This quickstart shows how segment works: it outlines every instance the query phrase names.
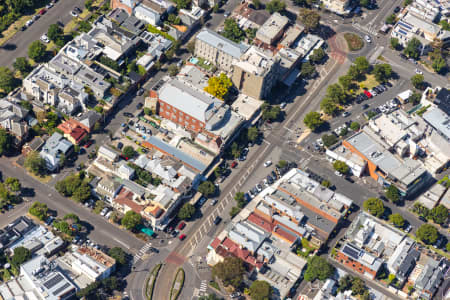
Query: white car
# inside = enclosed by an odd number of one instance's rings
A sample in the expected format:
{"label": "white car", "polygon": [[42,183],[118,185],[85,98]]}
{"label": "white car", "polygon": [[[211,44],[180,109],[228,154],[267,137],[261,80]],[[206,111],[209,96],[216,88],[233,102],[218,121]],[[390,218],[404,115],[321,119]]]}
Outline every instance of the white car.
{"label": "white car", "polygon": [[364,37],[366,41],[366,42],[371,43],[371,37],[367,35],[364,36],[366,37]]}
{"label": "white car", "polygon": [[344,176],[341,174],[343,173],[338,172],[340,171],[335,171],[335,175],[336,175],[340,177]]}
{"label": "white car", "polygon": [[264,167],[269,167],[272,163],[273,162],[269,160],[264,163]]}
{"label": "white car", "polygon": [[416,68],[415,71],[416,74],[422,75],[424,73],[422,71]]}
{"label": "white car", "polygon": [[374,96],[377,96],[377,93],[373,90],[372,89],[368,91]]}
{"label": "white car", "polygon": [[41,41],[45,43],[49,43],[50,41],[46,34],[43,34],[40,38]]}
{"label": "white car", "polygon": [[323,147],[324,145],[322,139],[320,138],[321,139],[317,139],[316,142],[320,147]]}
{"label": "white car", "polygon": [[76,11],[72,10],[70,13],[71,16],[74,17],[78,17],[78,15]]}
{"label": "white car", "polygon": [[34,21],[31,19],[27,21],[25,25],[28,27],[32,25]]}

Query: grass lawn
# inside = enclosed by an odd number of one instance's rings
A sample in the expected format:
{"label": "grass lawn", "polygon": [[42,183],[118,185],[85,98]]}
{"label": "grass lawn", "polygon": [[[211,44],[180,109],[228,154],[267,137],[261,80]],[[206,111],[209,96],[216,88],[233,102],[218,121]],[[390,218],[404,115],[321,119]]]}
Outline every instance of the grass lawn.
{"label": "grass lawn", "polygon": [[90,15],[90,10],[89,12],[86,8],[79,16],[79,18],[84,20],[85,19]]}
{"label": "grass lawn", "polygon": [[202,58],[198,57],[198,61],[197,65],[206,70],[210,71],[213,65],[211,62],[209,65],[207,65],[205,63],[206,61]]}
{"label": "grass lawn", "polygon": [[64,30],[64,34],[67,34],[73,31],[78,24],[77,20],[74,17],[70,22],[65,25]]}
{"label": "grass lawn", "polygon": [[378,81],[376,80],[374,75],[370,74],[367,74],[365,80],[356,83],[359,87],[359,88],[356,92],[356,94],[362,93],[364,88],[371,89],[376,86],[379,85]]}
{"label": "grass lawn", "polygon": [[42,176],[38,176],[30,172],[27,173],[30,175],[34,178],[38,180],[42,183],[46,183],[50,182],[50,181],[52,178],[52,176],[48,175]]}
{"label": "grass lawn", "polygon": [[353,33],[346,33],[345,32],[344,37],[347,43],[348,47],[350,51],[356,51],[362,49],[362,48],[364,45],[364,43],[362,39],[357,35]]}

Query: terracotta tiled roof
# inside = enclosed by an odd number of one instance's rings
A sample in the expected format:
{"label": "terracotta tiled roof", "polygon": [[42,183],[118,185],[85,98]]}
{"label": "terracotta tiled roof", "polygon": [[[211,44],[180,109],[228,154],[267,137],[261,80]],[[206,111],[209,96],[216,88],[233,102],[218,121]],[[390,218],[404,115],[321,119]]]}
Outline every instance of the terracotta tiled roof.
{"label": "terracotta tiled roof", "polygon": [[140,205],[133,201],[133,193],[130,191],[124,188],[123,187],[117,196],[113,201],[123,206],[127,206],[128,207],[135,212],[139,214],[141,213],[144,208],[144,206]]}
{"label": "terracotta tiled roof", "polygon": [[273,228],[273,233],[286,240],[292,243],[296,241],[297,237],[296,235],[292,234],[280,226],[275,226],[274,230]]}
{"label": "terracotta tiled roof", "polygon": [[220,244],[222,242],[217,238],[216,237],[212,243],[211,242],[211,246],[215,251],[216,249]]}
{"label": "terracotta tiled roof", "polygon": [[267,232],[272,232],[274,226],[271,222],[252,212],[248,217],[247,220],[248,221],[261,228]]}

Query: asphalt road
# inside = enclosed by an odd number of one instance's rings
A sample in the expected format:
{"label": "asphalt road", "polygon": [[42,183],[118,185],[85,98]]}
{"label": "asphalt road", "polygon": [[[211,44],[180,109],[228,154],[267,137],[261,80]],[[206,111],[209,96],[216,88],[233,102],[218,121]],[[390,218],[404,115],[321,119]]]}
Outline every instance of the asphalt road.
{"label": "asphalt road", "polygon": [[59,218],[69,213],[76,213],[82,222],[86,222],[86,226],[90,229],[89,238],[93,241],[98,244],[110,246],[118,246],[129,252],[134,252],[142,247],[145,243],[132,235],[128,232],[110,223],[104,218],[99,215],[95,214],[83,206],[76,203],[68,198],[62,197],[58,192],[48,185],[42,183],[27,174],[23,168],[14,166],[11,161],[4,157],[0,157],[0,169],[4,178],[11,177],[15,177],[19,179],[23,187],[33,189],[35,194],[33,198],[27,198],[27,200],[37,201],[48,204],[49,209],[57,211]]}
{"label": "asphalt road", "polygon": [[0,49],[0,66],[11,66],[17,57],[27,57],[28,47],[34,40],[38,40],[43,34],[47,32],[49,26],[59,21],[66,25],[72,18],[70,11],[76,6],[83,9],[85,0],[59,0],[56,4],[28,28],[24,31],[19,31],[6,43]]}

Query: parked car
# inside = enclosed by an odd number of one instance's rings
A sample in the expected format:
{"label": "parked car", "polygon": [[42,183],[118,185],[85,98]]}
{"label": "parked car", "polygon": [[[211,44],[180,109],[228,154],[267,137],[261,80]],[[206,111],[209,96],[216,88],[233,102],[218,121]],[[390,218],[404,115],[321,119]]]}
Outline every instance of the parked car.
{"label": "parked car", "polygon": [[78,17],[78,13],[76,11],[72,10],[70,13],[71,16],[74,17]]}
{"label": "parked car", "polygon": [[216,217],[213,222],[215,225],[218,225],[221,221],[222,220],[221,217],[217,216]]}
{"label": "parked car", "polygon": [[136,106],[137,109],[141,109],[143,106],[143,104],[142,103],[138,103]]}
{"label": "parked car", "polygon": [[48,3],[50,4],[47,4],[45,8],[48,10],[49,9],[53,7],[53,3]]}
{"label": "parked car", "polygon": [[268,166],[272,165],[272,161],[269,160],[264,163],[264,167],[270,167]]}
{"label": "parked car", "polygon": [[40,38],[41,41],[45,43],[49,43],[50,41],[46,34],[43,34]]}
{"label": "parked car", "polygon": [[398,6],[396,6],[394,9],[394,13],[397,13],[402,9]]}
{"label": "parked car", "polygon": [[217,205],[218,199],[216,198],[212,200],[210,204],[212,206],[214,206],[216,203]]}
{"label": "parked car", "polygon": [[349,116],[350,114],[350,112],[346,111],[344,112],[343,112],[342,116],[345,117]]}
{"label": "parked car", "polygon": [[33,20],[31,19],[29,20],[25,23],[25,26],[29,27],[30,26],[33,24]]}
{"label": "parked car", "polygon": [[143,94],[145,90],[142,88],[141,88],[137,91],[137,95],[139,96],[143,95]]}
{"label": "parked car", "polygon": [[78,13],[82,13],[82,10],[78,7],[74,7],[74,10],[78,12]]}
{"label": "parked car", "polygon": [[369,91],[365,90],[364,89],[364,93],[368,98],[372,98],[373,96]]}
{"label": "parked car", "polygon": [[280,108],[283,109],[286,107],[287,103],[286,102],[282,102],[280,105]]}
{"label": "parked car", "polygon": [[236,161],[233,161],[231,165],[231,168],[236,168],[238,164]]}
{"label": "parked car", "polygon": [[201,207],[207,200],[207,198],[205,197],[201,197],[198,202]]}
{"label": "parked car", "polygon": [[39,15],[44,15],[45,14],[47,10],[44,8],[39,11]]}
{"label": "parked car", "polygon": [[186,224],[185,222],[181,222],[181,224],[180,222],[177,228],[180,230],[183,230],[185,228]]}
{"label": "parked car", "polygon": [[179,236],[179,240],[182,241],[186,238],[186,235],[184,234],[182,234]]}
{"label": "parked car", "polygon": [[126,112],[125,112],[122,114],[126,117],[127,117],[131,118],[134,117],[132,113]]}
{"label": "parked car", "polygon": [[415,71],[416,74],[422,75],[424,73],[422,71],[416,68]]}
{"label": "parked car", "polygon": [[259,193],[260,192],[262,191],[262,187],[261,184],[258,183],[255,187]]}
{"label": "parked car", "polygon": [[364,38],[367,43],[371,43],[371,37],[367,35],[366,34]]}
{"label": "parked car", "polygon": [[93,141],[92,140],[88,140],[83,146],[84,148],[88,148],[92,145]]}

